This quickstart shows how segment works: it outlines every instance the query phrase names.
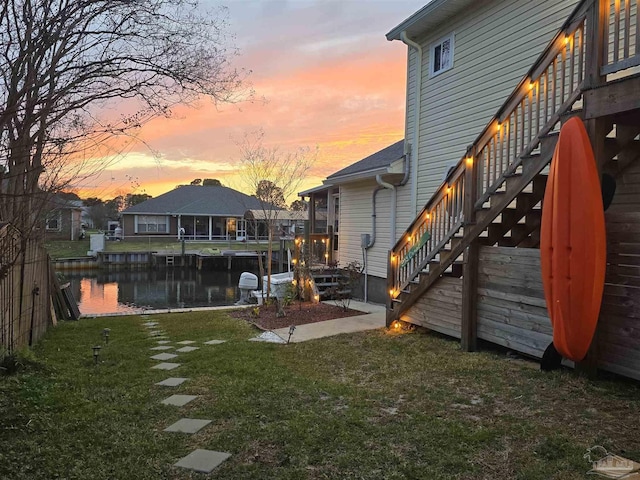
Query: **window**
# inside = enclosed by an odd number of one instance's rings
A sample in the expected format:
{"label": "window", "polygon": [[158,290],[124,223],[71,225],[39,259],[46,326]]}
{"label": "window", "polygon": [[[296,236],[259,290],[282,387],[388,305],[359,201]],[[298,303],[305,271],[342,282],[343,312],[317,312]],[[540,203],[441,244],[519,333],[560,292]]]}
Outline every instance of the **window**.
{"label": "window", "polygon": [[435,43],[430,46],[430,76],[432,77],[452,68],[453,66],[454,44],[454,33],[451,34]]}
{"label": "window", "polygon": [[166,216],[138,215],[140,216],[136,216],[136,233],[168,233],[169,227],[168,217]]}
{"label": "window", "polygon": [[61,212],[56,212],[47,217],[46,222],[46,231],[61,231]]}

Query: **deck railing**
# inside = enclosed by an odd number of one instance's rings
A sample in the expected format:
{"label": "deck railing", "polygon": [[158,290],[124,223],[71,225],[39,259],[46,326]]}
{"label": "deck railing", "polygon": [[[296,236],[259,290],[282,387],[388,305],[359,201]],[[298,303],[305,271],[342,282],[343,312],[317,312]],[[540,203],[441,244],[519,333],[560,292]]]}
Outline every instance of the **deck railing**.
{"label": "deck railing", "polygon": [[[611,0],[584,0],[578,6],[545,50],[481,134],[460,160],[456,167],[421,211],[390,252],[388,263],[388,282],[390,299],[397,297],[425,268],[451,240],[454,235],[473,217],[475,209],[481,208],[491,195],[502,188],[507,178],[526,166],[523,162],[531,155],[540,153],[541,140],[558,126],[562,116],[576,106],[588,81],[588,59],[590,52],[587,38],[598,38],[595,18],[602,22],[608,11],[601,5]],[[633,10],[626,4],[624,19],[625,28],[615,30],[614,35],[631,36],[631,29],[626,27],[637,14],[637,1]],[[632,39],[622,40],[623,54],[629,53],[637,35]],[[618,12],[621,0],[612,0]]]}
{"label": "deck railing", "polygon": [[605,42],[603,41],[601,74],[606,75],[640,65],[640,44],[638,40],[640,36],[640,24],[637,20],[640,7],[640,0],[601,0],[601,14],[604,20],[603,26]]}

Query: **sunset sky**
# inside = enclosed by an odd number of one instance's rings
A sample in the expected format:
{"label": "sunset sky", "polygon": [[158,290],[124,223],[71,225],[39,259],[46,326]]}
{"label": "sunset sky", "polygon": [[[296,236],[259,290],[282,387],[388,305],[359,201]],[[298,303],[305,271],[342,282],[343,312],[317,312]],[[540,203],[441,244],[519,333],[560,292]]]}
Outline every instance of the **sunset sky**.
{"label": "sunset sky", "polygon": [[[254,101],[216,107],[204,100],[197,109],[179,108],[172,119],[158,119],[146,124],[140,133],[144,142],[132,143],[114,159],[110,159],[107,169],[77,185],[82,196],[97,196],[107,199],[123,193],[145,193],[156,196],[196,178],[216,178],[232,188],[247,190],[237,175],[239,152],[236,142],[246,133],[261,128],[265,131],[265,146],[277,146],[286,151],[302,146],[319,147],[319,159],[299,190],[318,185],[328,175],[403,138],[406,83],[406,46],[398,42],[388,42],[384,35],[393,27],[422,7],[426,0],[358,0],[332,1],[283,0],[253,1],[234,0],[224,3],[228,8],[230,30],[236,37],[235,44],[242,54],[234,61],[238,67],[251,71],[249,82],[255,93]],[[212,6],[218,3],[211,0],[202,0]]]}

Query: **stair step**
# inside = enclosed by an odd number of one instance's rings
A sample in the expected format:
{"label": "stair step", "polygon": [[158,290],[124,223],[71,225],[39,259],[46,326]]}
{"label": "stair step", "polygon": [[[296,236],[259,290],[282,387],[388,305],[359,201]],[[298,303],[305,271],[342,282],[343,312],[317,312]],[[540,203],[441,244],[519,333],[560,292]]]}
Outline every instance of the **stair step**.
{"label": "stair step", "polygon": [[315,282],[316,287],[333,287],[338,286],[341,284],[338,282]]}

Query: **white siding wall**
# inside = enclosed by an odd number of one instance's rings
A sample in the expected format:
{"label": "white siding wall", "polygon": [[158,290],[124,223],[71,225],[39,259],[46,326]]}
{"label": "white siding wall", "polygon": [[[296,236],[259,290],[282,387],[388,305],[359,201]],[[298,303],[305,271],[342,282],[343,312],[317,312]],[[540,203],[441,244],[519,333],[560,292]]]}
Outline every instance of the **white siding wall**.
{"label": "white siding wall", "polygon": [[[428,201],[440,184],[448,166],[458,161],[529,69],[577,4],[575,0],[494,0],[481,2],[423,38],[415,39],[423,48],[420,133],[418,176],[418,211]],[[431,79],[429,75],[429,48],[431,43],[454,31],[454,68]],[[408,65],[406,137],[409,142],[413,141],[413,110],[415,103],[415,86],[413,62],[410,53]],[[403,211],[401,228],[406,227],[416,212],[407,220]],[[402,206],[406,203],[403,197]]]}
{"label": "white siding wall", "polygon": [[[372,195],[377,184],[372,181],[340,186],[340,230],[339,234],[340,266],[344,267],[352,261],[363,262],[361,243],[361,234],[365,233],[372,234]],[[386,189],[378,192],[376,203],[376,241],[373,247],[367,251],[368,271],[370,275],[386,278],[387,256],[390,246],[390,210],[392,199],[392,191]]]}

